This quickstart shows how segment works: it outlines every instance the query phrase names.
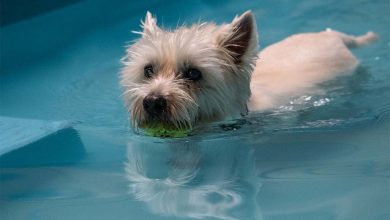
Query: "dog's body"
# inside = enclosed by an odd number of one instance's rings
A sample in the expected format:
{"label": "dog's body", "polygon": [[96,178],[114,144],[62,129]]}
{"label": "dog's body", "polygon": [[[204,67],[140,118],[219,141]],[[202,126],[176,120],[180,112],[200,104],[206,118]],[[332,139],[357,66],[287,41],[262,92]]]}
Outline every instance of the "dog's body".
{"label": "dog's body", "polygon": [[250,99],[249,106],[250,110],[262,110],[273,107],[290,98],[301,94],[307,91],[317,84],[334,78],[341,75],[353,73],[359,62],[351,52],[350,48],[362,46],[376,39],[376,35],[370,31],[365,35],[358,37],[349,36],[336,31],[329,30],[317,33],[307,33],[294,35],[287,38],[262,50],[253,73],[251,85],[252,95]]}
{"label": "dog's body", "polygon": [[172,32],[160,29],[157,25],[155,19],[148,12],[143,27],[142,37],[129,47],[121,82],[125,89],[125,100],[131,113],[132,123],[134,127],[141,127],[146,124],[156,122],[177,127],[192,127],[196,122],[218,120],[228,117],[247,113],[247,110],[254,111],[269,109],[292,97],[303,93],[317,84],[344,74],[352,73],[358,64],[358,60],[350,52],[349,48],[356,47],[367,44],[376,39],[376,35],[371,32],[359,37],[350,36],[336,31],[329,30],[318,33],[310,33],[294,35],[268,47],[258,54],[258,40],[255,20],[251,12],[247,12],[234,19],[232,23],[219,26],[212,24],[200,24],[189,27],[182,27]]}

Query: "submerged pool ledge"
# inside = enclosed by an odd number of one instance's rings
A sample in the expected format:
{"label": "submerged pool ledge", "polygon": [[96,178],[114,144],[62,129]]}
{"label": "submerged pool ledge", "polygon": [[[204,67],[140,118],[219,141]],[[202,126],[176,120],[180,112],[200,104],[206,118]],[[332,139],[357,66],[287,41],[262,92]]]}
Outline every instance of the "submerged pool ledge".
{"label": "submerged pool ledge", "polygon": [[77,131],[72,126],[73,123],[66,121],[49,121],[26,119],[0,117],[0,168],[14,167],[46,166],[72,164],[81,160],[85,155],[85,149]]}
{"label": "submerged pool ledge", "polygon": [[17,149],[24,147],[52,134],[64,129],[71,128],[72,123],[67,121],[48,121],[31,119],[27,119],[6,117],[0,117],[0,156]]}

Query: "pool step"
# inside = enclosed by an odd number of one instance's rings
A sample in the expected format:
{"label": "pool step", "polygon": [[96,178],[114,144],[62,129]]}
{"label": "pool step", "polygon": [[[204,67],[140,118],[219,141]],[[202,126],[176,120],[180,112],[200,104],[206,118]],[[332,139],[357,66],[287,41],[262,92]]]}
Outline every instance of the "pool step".
{"label": "pool step", "polygon": [[71,127],[72,123],[65,121],[49,121],[4,117],[0,117],[0,167],[31,166],[70,163],[74,162],[79,159],[86,153],[77,131]]}

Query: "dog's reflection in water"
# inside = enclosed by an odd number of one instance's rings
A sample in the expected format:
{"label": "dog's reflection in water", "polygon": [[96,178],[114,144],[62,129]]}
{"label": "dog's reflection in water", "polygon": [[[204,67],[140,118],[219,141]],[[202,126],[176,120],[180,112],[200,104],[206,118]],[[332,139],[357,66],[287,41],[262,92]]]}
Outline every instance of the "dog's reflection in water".
{"label": "dog's reflection in water", "polygon": [[129,143],[127,149],[127,161],[125,167],[126,174],[129,181],[129,192],[136,200],[144,202],[152,212],[161,215],[201,219],[205,218],[228,219],[262,219],[257,202],[257,195],[260,188],[260,182],[257,178],[254,165],[253,152],[251,148],[238,143],[229,142],[230,147],[217,141],[200,143],[194,142],[165,143],[160,146],[151,146],[144,143]]}

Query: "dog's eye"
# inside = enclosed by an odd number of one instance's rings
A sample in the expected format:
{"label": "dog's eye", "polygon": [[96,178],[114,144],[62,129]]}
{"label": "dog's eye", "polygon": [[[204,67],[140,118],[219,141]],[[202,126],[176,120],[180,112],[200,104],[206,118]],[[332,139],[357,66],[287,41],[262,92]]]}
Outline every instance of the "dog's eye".
{"label": "dog's eye", "polygon": [[189,68],[188,70],[184,72],[184,77],[191,80],[195,81],[199,80],[202,76],[201,72],[197,69],[193,68]]}
{"label": "dog's eye", "polygon": [[147,78],[153,77],[152,76],[154,73],[153,67],[152,65],[148,65],[144,67],[144,76]]}

